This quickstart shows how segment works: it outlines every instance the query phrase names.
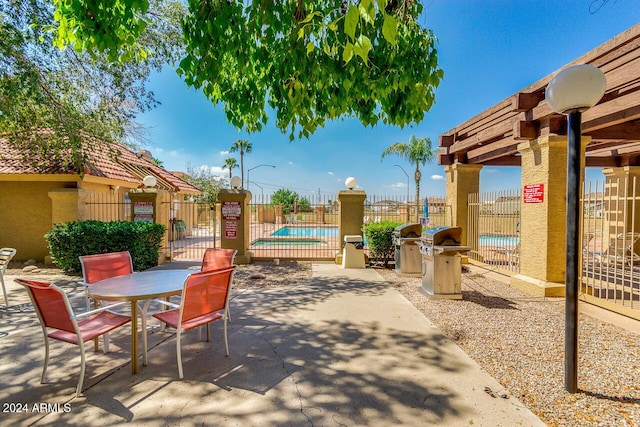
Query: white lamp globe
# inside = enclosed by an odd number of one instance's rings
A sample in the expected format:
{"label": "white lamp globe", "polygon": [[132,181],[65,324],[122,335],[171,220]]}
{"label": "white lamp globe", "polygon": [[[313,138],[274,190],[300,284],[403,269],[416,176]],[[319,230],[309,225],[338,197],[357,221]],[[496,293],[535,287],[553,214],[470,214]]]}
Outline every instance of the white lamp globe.
{"label": "white lamp globe", "polygon": [[585,64],[570,67],[562,71],[555,76],[548,85],[545,92],[545,97],[548,105],[556,112],[562,114],[566,114],[575,111],[584,111],[594,106],[603,97],[606,87],[606,78],[603,72],[598,68],[592,65]]}
{"label": "white lamp globe", "polygon": [[349,190],[353,190],[357,185],[357,180],[353,177],[348,177],[345,181],[345,185]]}
{"label": "white lamp globe", "polygon": [[237,188],[241,186],[242,182],[241,183],[241,178],[237,176],[233,176],[230,180],[230,184],[232,188]]}
{"label": "white lamp globe", "polygon": [[148,175],[143,178],[143,184],[148,188],[152,188],[156,186],[157,182],[157,180],[155,176],[151,175]]}

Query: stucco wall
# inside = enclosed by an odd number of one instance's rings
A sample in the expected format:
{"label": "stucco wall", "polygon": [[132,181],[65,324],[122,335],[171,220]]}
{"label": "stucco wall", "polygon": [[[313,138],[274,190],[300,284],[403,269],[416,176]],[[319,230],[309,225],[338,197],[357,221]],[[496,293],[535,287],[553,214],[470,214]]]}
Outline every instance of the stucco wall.
{"label": "stucco wall", "polygon": [[44,235],[52,228],[52,201],[48,194],[51,189],[75,186],[75,183],[53,182],[3,182],[0,186],[0,218],[2,222],[0,229],[0,247],[13,247],[18,250],[14,260],[21,260],[34,259],[41,262],[48,253],[47,244]]}

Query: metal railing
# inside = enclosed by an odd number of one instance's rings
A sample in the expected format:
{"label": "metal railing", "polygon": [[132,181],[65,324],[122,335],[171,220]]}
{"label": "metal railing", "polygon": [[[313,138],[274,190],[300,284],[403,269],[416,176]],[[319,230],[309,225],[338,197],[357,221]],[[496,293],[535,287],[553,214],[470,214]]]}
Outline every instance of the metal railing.
{"label": "metal railing", "polygon": [[520,225],[521,191],[517,189],[483,193],[474,193],[469,196],[468,205],[467,243],[472,249],[468,255],[471,259],[493,265],[505,270],[518,273],[519,269],[520,247]]}
{"label": "metal railing", "polygon": [[272,204],[271,197],[259,195],[252,199],[250,205],[250,244],[248,249],[251,253],[252,259],[260,260],[287,259],[322,260],[335,259],[336,252],[342,249],[339,241],[338,226],[339,205],[334,198],[320,195],[304,196],[290,203],[280,204]]}
{"label": "metal railing", "polygon": [[640,320],[640,224],[640,213],[636,207],[640,201],[637,196],[639,188],[636,177],[586,183],[582,203],[582,249],[581,269],[582,273],[580,297],[585,301]]}

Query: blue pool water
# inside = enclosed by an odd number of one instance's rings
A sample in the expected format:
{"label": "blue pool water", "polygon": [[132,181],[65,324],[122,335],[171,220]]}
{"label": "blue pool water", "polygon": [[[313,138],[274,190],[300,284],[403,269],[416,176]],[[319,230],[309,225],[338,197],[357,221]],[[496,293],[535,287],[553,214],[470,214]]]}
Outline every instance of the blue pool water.
{"label": "blue pool water", "polygon": [[323,227],[319,226],[313,227],[299,227],[285,226],[270,235],[277,237],[338,237],[338,227]]}
{"label": "blue pool water", "polygon": [[517,246],[519,242],[519,236],[491,235],[480,235],[478,242],[479,246],[497,246],[502,247],[513,248]]}

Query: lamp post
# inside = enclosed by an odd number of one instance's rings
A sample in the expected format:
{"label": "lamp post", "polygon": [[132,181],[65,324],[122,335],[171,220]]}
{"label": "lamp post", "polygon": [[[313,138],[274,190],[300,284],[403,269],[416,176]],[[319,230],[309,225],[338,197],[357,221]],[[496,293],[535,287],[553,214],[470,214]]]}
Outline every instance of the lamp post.
{"label": "lamp post", "polygon": [[265,164],[261,164],[247,170],[247,189],[249,189],[249,182],[250,171],[256,169],[260,167],[266,166],[274,168],[277,166],[273,165]]}
{"label": "lamp post", "polygon": [[264,191],[263,187],[259,185],[254,182],[254,184],[253,185],[261,189],[261,203],[265,203],[263,202],[264,196]]}
{"label": "lamp post", "polygon": [[579,258],[579,224],[581,211],[579,203],[582,188],[581,175],[581,114],[595,105],[602,97],[606,88],[606,79],[601,70],[594,66],[585,64],[570,67],[562,71],[553,78],[546,88],[545,96],[548,106],[556,112],[567,115],[567,212],[566,223],[565,322],[565,390],[571,393],[577,393],[578,304]]}

